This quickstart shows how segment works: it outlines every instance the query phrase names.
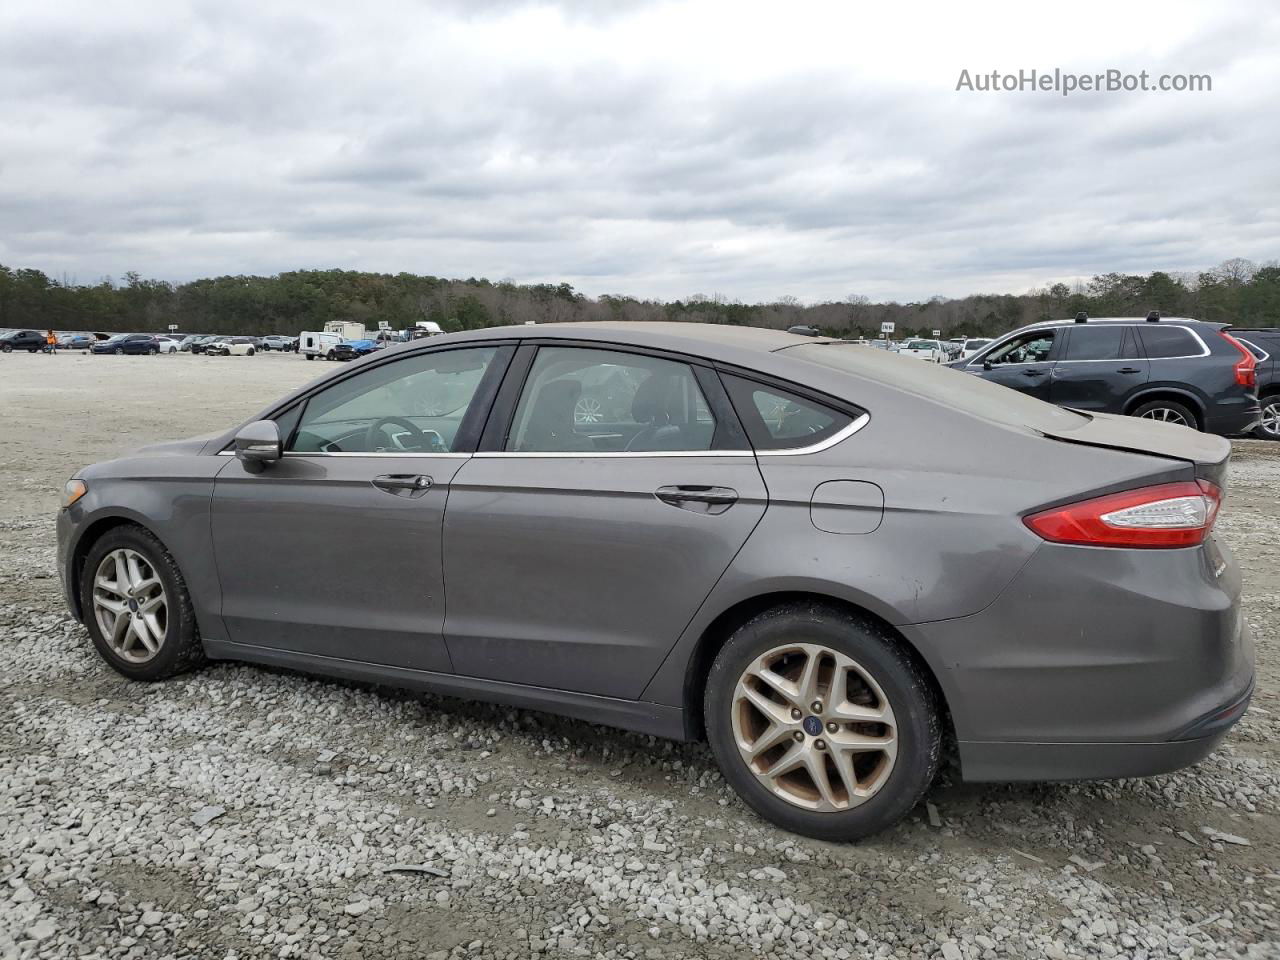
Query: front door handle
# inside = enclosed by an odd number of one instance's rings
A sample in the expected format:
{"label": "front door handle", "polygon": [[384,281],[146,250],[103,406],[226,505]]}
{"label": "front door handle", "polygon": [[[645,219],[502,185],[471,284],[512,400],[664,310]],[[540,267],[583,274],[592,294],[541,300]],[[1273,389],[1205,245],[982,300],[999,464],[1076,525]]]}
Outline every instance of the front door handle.
{"label": "front door handle", "polygon": [[1026,377],[1038,377],[1044,374],[1044,370],[1034,369],[1030,369],[1022,371],[1022,375]]}
{"label": "front door handle", "polygon": [[396,495],[420,496],[431,488],[432,482],[430,477],[422,475],[412,475],[393,474],[376,476],[372,481],[375,487]]}
{"label": "front door handle", "polygon": [[1118,368],[1117,371],[1118,372],[1126,374],[1133,374],[1141,372],[1139,368],[1129,367],[1124,367],[1122,368]]}
{"label": "front door handle", "polygon": [[736,490],[725,487],[702,485],[669,485],[658,488],[654,493],[658,500],[673,506],[698,512],[712,514],[721,514],[730,508],[740,498]]}

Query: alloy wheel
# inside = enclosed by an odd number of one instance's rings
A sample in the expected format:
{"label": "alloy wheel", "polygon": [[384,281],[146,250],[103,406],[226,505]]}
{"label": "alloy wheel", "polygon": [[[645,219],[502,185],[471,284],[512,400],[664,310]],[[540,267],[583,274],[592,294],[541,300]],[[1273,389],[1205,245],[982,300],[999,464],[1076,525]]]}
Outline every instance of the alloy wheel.
{"label": "alloy wheel", "polygon": [[1258,425],[1265,434],[1274,439],[1280,439],[1280,397],[1274,397],[1264,401],[1260,420]]}
{"label": "alloy wheel", "polygon": [[574,413],[575,422],[581,424],[592,424],[601,422],[603,418],[603,412],[601,403],[596,397],[585,396],[579,398],[575,404]]}
{"label": "alloy wheel", "polygon": [[113,652],[122,659],[132,663],[145,663],[155,657],[163,644],[168,625],[168,606],[164,587],[157,571],[142,553],[122,547],[104,556],[94,576],[93,589],[93,612],[102,635]]}
{"label": "alloy wheel", "polygon": [[843,653],[819,644],[801,642],[773,648],[749,664],[737,682],[731,704],[733,736],[742,760],[761,784],[784,801],[813,812],[833,812],[850,809],[866,802],[884,786],[896,763],[898,743],[895,714],[881,687],[864,667]]}
{"label": "alloy wheel", "polygon": [[1185,426],[1190,426],[1185,416],[1175,409],[1167,407],[1160,406],[1149,409],[1141,414],[1141,418]]}

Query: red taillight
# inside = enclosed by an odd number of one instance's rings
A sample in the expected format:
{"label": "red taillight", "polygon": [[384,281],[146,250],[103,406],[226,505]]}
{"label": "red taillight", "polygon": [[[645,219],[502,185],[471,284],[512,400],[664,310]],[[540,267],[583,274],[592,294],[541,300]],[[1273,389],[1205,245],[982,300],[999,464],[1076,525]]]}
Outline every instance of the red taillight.
{"label": "red taillight", "polygon": [[1221,336],[1225,339],[1242,354],[1242,359],[1234,365],[1235,380],[1238,385],[1249,387],[1255,387],[1257,382],[1256,377],[1256,357],[1241,343],[1225,331],[1219,331]]}
{"label": "red taillight", "polygon": [[1221,501],[1221,490],[1207,480],[1156,485],[1109,495],[1044,511],[1024,518],[1024,522],[1033,531],[1048,541],[1075,545],[1138,548],[1171,548],[1193,546],[1202,543],[1212,529]]}

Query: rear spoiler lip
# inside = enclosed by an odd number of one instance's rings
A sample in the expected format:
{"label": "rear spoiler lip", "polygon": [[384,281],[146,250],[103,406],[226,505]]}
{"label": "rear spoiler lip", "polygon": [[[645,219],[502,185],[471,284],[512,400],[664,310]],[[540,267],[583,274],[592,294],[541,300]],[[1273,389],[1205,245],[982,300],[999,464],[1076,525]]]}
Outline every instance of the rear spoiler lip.
{"label": "rear spoiler lip", "polygon": [[[1094,448],[1115,450],[1177,463],[1191,468],[1196,479],[1209,481],[1225,491],[1228,471],[1232,450],[1230,442],[1224,438],[1201,434],[1199,439],[1204,444],[1211,444],[1219,449],[1221,456],[1211,457],[1206,450],[1203,456],[1182,455],[1177,452],[1156,450],[1122,442],[1106,442],[1104,438],[1091,438],[1087,435],[1073,436],[1069,433],[1055,433],[1041,432],[1042,436],[1056,441]],[[1086,411],[1074,411],[1088,417],[1091,421],[1098,418]]]}

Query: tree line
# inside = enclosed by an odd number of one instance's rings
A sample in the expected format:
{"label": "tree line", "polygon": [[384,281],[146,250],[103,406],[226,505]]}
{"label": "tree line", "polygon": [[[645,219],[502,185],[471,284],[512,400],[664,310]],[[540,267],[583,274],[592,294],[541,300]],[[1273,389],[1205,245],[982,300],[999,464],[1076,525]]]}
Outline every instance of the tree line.
{"label": "tree line", "polygon": [[977,294],[959,298],[934,297],[922,302],[874,302],[855,293],[839,301],[804,304],[792,296],[754,305],[703,294],[669,302],[611,295],[588,298],[568,284],[518,284],[510,280],[452,279],[406,273],[386,274],[332,269],[291,271],[272,276],[224,276],[174,284],[133,273],[87,285],[57,280],[36,269],[0,267],[0,328],[24,327],[65,331],[164,332],[171,323],[188,333],[260,335],[318,329],[328,320],[357,320],[374,329],[381,320],[400,330],[418,321],[435,321],[446,332],[507,324],[612,320],[641,321],[696,321],[780,328],[803,324],[838,337],[876,337],[884,320],[895,323],[895,336],[929,336],[933,329],[945,336],[993,336],[1026,323],[1075,316],[1144,315],[1150,310],[1245,326],[1280,326],[1280,261],[1260,265],[1235,258],[1201,273],[1104,274],[1074,285],[1058,283],[1021,294]]}

